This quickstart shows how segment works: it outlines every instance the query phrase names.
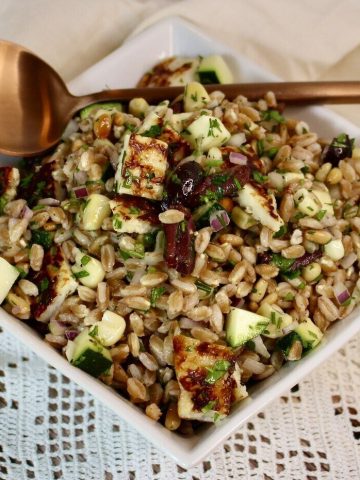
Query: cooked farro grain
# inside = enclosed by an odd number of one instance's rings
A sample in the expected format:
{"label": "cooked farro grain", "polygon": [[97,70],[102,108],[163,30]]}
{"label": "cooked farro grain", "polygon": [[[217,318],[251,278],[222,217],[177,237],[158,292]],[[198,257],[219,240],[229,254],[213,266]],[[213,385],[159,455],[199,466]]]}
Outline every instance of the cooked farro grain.
{"label": "cooked farro grain", "polygon": [[[0,219],[0,255],[16,267],[21,275],[6,297],[4,309],[23,320],[34,319],[42,323],[45,340],[72,360],[71,349],[77,338],[88,338],[88,348],[108,353],[106,370],[95,376],[126,395],[152,419],[162,421],[169,430],[192,431],[192,418],[214,421],[219,414],[217,403],[196,404],[196,395],[188,385],[189,368],[203,390],[210,372],[217,371],[214,389],[231,376],[236,365],[241,368],[241,383],[259,381],[271,375],[287,361],[299,360],[309,348],[314,348],[331,323],[350,314],[360,301],[359,263],[360,253],[360,151],[344,133],[326,145],[305,121],[284,118],[272,91],[255,103],[242,96],[230,101],[218,90],[210,94],[210,100],[181,124],[166,103],[153,107],[144,101],[130,102],[130,111],[94,109],[86,119],[76,118],[78,130],[32,170],[13,174],[20,178],[10,185]],[[254,329],[247,342],[229,335],[231,315],[239,315],[235,330],[244,328],[246,310],[262,316],[262,330]],[[158,154],[154,173],[151,148],[146,154],[151,161],[143,172],[132,151],[151,144]],[[165,129],[153,129],[156,136],[145,136],[143,112],[153,114],[154,107]],[[190,125],[200,119],[209,124],[201,139],[189,139]],[[34,189],[46,179],[44,193],[39,195],[24,187],[28,173],[34,174]],[[301,326],[307,321],[315,341],[301,337]],[[193,416],[184,414],[183,391],[189,396]],[[39,170],[52,167],[50,178],[40,179]],[[216,135],[219,126],[230,132],[219,140]],[[87,196],[78,198],[74,193],[80,187]],[[253,189],[257,196],[246,197],[247,188]],[[227,372],[216,368],[231,363]],[[284,328],[277,316],[287,319]]]}

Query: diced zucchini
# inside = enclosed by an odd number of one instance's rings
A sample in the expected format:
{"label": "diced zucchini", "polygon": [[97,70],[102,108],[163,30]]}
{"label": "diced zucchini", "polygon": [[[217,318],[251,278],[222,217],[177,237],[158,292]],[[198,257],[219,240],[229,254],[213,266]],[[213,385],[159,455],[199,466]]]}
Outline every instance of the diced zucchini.
{"label": "diced zucchini", "polygon": [[314,184],[312,190],[312,192],[321,204],[321,210],[325,210],[327,214],[332,215],[334,215],[333,201],[328,190],[323,184],[319,185],[315,183]]}
{"label": "diced zucchini", "polygon": [[72,271],[77,279],[81,283],[85,286],[90,288],[94,288],[104,279],[105,275],[105,271],[100,261],[95,258],[83,253],[79,250],[76,254],[75,259],[76,263],[72,267]]}
{"label": "diced zucchini", "polygon": [[199,115],[201,116],[194,121],[181,133],[192,146],[194,148],[200,151],[206,152],[213,147],[218,147],[226,143],[231,136],[229,132],[220,120],[214,116],[206,115]]}
{"label": "diced zucchini", "polygon": [[213,212],[223,210],[222,206],[215,202],[209,202],[205,204],[200,206],[194,211],[193,216],[193,220],[195,221],[197,229],[200,229],[206,226],[209,226],[210,222],[209,220],[211,215]]}
{"label": "diced zucchini", "polygon": [[240,228],[246,230],[250,228],[258,223],[253,217],[244,211],[244,210],[237,206],[235,206],[231,212],[231,220]]}
{"label": "diced zucchini", "polygon": [[293,320],[291,316],[282,311],[280,307],[264,303],[263,302],[257,311],[257,315],[261,315],[269,319],[270,322],[267,327],[262,334],[267,337],[272,338],[277,338],[283,336],[283,329],[293,323]]}
{"label": "diced zucchini", "polygon": [[197,72],[201,83],[206,84],[212,84],[221,83],[219,84],[233,83],[233,75],[228,66],[220,55],[212,55],[202,59]]}
{"label": "diced zucchini", "polygon": [[109,351],[94,338],[89,333],[89,329],[85,328],[75,339],[72,348],[69,353],[71,363],[93,376],[98,377],[109,369],[112,365],[112,359]]}
{"label": "diced zucchini", "polygon": [[332,260],[337,261],[343,258],[345,254],[345,251],[343,243],[341,239],[334,239],[324,245],[324,251],[326,255],[332,259]]}
{"label": "diced zucchini", "polygon": [[80,111],[80,118],[83,120],[89,117],[91,113],[95,111],[95,110],[99,110],[114,111],[122,111],[122,104],[118,102],[106,102],[102,103],[96,103],[88,106],[84,108]]}
{"label": "diced zucchini", "polygon": [[101,321],[97,322],[92,326],[90,330],[90,334],[98,339],[102,345],[107,346],[112,346],[121,339],[125,331],[126,323],[123,317],[111,311],[106,310],[103,315]]}
{"label": "diced zucchini", "polygon": [[89,195],[86,205],[84,209],[82,218],[84,230],[96,230],[100,228],[104,219],[110,216],[111,212],[109,200],[106,196],[99,194],[96,193]]}
{"label": "diced zucchini", "polygon": [[0,257],[0,275],[1,279],[0,286],[0,304],[2,303],[8,294],[11,288],[17,279],[19,275],[19,271],[8,262],[4,258]]}
{"label": "diced zucchini", "polygon": [[226,339],[229,345],[236,347],[243,345],[248,341],[262,333],[269,325],[270,320],[264,316],[234,307],[233,306],[227,316],[226,331]]}
{"label": "diced zucchini", "polygon": [[302,344],[300,336],[294,330],[277,341],[277,346],[282,352],[284,356],[287,360],[292,361],[298,360],[301,358],[302,350]]}
{"label": "diced zucchini", "polygon": [[276,201],[274,195],[266,192],[265,189],[247,183],[243,187],[239,192],[238,199],[240,206],[244,208],[246,212],[250,214],[263,225],[276,232],[282,227],[284,223],[277,211]]}
{"label": "diced zucchini", "polygon": [[307,216],[313,217],[320,211],[321,207],[321,203],[314,194],[310,191],[304,188],[300,188],[294,195],[294,200],[298,210],[302,213]]}
{"label": "diced zucchini", "polygon": [[196,82],[192,82],[187,84],[185,88],[184,95],[184,101],[183,99],[184,107],[184,112],[192,112],[200,109],[205,107],[210,100],[210,98],[205,88],[200,83]]}
{"label": "diced zucchini", "polygon": [[300,336],[304,349],[311,349],[320,343],[323,334],[319,328],[308,318],[304,322],[300,323],[295,329],[295,332]]}

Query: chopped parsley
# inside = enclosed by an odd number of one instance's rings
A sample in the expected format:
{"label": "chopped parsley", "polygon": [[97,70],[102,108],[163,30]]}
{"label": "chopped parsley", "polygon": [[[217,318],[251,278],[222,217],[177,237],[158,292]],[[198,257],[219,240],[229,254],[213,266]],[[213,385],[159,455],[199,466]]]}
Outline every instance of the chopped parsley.
{"label": "chopped parsley", "polygon": [[150,295],[150,302],[152,307],[155,307],[158,300],[163,294],[166,290],[165,287],[156,287],[152,289]]}
{"label": "chopped parsley", "polygon": [[210,294],[213,292],[213,288],[211,286],[204,282],[200,280],[196,280],[195,284],[198,290],[204,291],[205,293]]}
{"label": "chopped parsley", "polygon": [[162,130],[162,127],[159,125],[152,125],[149,129],[141,134],[143,136],[147,137],[151,137],[153,138],[160,135]]}
{"label": "chopped parsley", "polygon": [[4,209],[6,205],[8,202],[5,196],[1,196],[0,199],[0,214],[1,216],[4,212]]}
{"label": "chopped parsley", "polygon": [[213,410],[217,403],[217,400],[213,400],[211,401],[210,401],[200,410],[204,413],[206,413],[212,410]]}
{"label": "chopped parsley", "polygon": [[27,188],[30,184],[34,175],[33,171],[32,173],[30,173],[26,176],[20,181],[20,187]]}
{"label": "chopped parsley", "polygon": [[90,275],[89,272],[85,271],[86,270],[82,270],[78,272],[76,272],[75,271],[74,276],[79,279],[82,278],[86,277]]}
{"label": "chopped parsley", "polygon": [[271,263],[274,265],[279,268],[282,273],[288,271],[295,261],[295,259],[287,259],[279,254],[275,253],[272,254]]}
{"label": "chopped parsley", "polygon": [[241,190],[242,188],[242,186],[239,180],[235,177],[234,178],[234,183],[238,190]]}
{"label": "chopped parsley", "polygon": [[36,188],[34,192],[34,195],[40,197],[43,192],[46,186],[46,181],[40,181],[36,184]]}
{"label": "chopped parsley", "polygon": [[326,210],[321,210],[315,214],[315,218],[320,221],[323,219],[326,214]]}
{"label": "chopped parsley", "polygon": [[49,285],[49,281],[46,277],[42,279],[39,284],[39,292],[41,293],[48,289]]}
{"label": "chopped parsley", "polygon": [[117,230],[121,229],[122,225],[122,222],[119,217],[115,215],[113,218],[113,226],[115,230]]}
{"label": "chopped parsley", "polygon": [[284,296],[284,300],[287,301],[293,301],[295,297],[295,295],[290,292],[289,292]]}
{"label": "chopped parsley", "polygon": [[287,225],[282,225],[278,231],[273,234],[273,238],[280,238],[284,236],[288,232],[288,228]]}
{"label": "chopped parsley", "polygon": [[53,242],[54,237],[54,233],[53,232],[49,232],[42,229],[38,229],[36,230],[32,230],[31,239],[31,243],[41,245],[46,250],[50,249],[51,246]]}
{"label": "chopped parsley", "polygon": [[194,93],[190,95],[191,100],[194,100],[192,101],[197,102],[198,98],[198,96],[197,92]]}
{"label": "chopped parsley", "polygon": [[81,263],[84,267],[85,266],[90,262],[91,258],[90,256],[86,255],[84,255],[81,259]]}
{"label": "chopped parsley", "polygon": [[[300,269],[297,269],[293,271],[282,271],[283,276],[288,279],[294,279],[300,276],[301,273]],[[301,286],[297,287],[300,288],[300,287]]]}
{"label": "chopped parsley", "polygon": [[130,207],[129,212],[131,214],[135,215],[139,215],[141,213],[141,209],[136,207]]}
{"label": "chopped parsley", "polygon": [[254,179],[257,183],[265,183],[268,179],[268,177],[264,175],[262,175],[260,171],[256,170],[255,169],[252,173],[252,175]]}
{"label": "chopped parsley", "polygon": [[98,325],[94,325],[96,326],[93,326],[93,328],[91,328],[88,334],[90,334],[88,335],[94,338],[98,336]]}
{"label": "chopped parsley", "polygon": [[17,266],[15,266],[15,268],[19,273],[19,275],[21,279],[26,277],[27,276],[27,272],[24,269]]}
{"label": "chopped parsley", "polygon": [[205,382],[209,384],[213,384],[218,380],[224,376],[228,370],[230,368],[231,364],[229,361],[225,360],[220,360],[216,361],[213,367],[208,369],[208,373],[205,379]]}
{"label": "chopped parsley", "polygon": [[124,125],[125,129],[131,132],[134,132],[135,131],[137,127],[134,125],[129,123],[125,123]]}
{"label": "chopped parsley", "polygon": [[221,128],[218,120],[217,119],[213,119],[209,118],[209,126],[208,137],[211,136],[215,137],[214,129],[216,129],[221,132]]}
{"label": "chopped parsley", "polygon": [[170,173],[169,176],[169,180],[176,184],[181,185],[181,180],[176,173]]}
{"label": "chopped parsley", "polygon": [[229,179],[229,175],[227,174],[217,174],[212,177],[211,182],[214,185],[221,185],[225,183]]}
{"label": "chopped parsley", "polygon": [[262,120],[267,121],[273,121],[276,123],[281,124],[285,122],[285,121],[284,117],[276,110],[270,109],[263,112],[262,113]]}

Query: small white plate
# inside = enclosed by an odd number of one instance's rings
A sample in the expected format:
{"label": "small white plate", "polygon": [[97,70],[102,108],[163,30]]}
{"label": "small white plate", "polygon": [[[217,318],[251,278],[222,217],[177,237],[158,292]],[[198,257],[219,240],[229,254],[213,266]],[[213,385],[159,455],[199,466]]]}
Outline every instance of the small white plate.
{"label": "small white plate", "polygon": [[[149,419],[142,411],[108,387],[79,369],[72,366],[58,353],[43,341],[40,336],[23,322],[16,319],[0,309],[0,324],[50,364],[98,398],[155,445],[171,456],[183,467],[188,468],[201,461],[212,450],[229,436],[249,418],[298,382],[354,336],[360,329],[359,310],[344,320],[332,326],[320,346],[300,361],[286,364],[282,369],[271,377],[253,387],[248,398],[239,404],[226,419],[217,425],[205,426],[198,431],[194,437],[186,438],[167,430],[161,425]],[[144,72],[160,60],[173,55],[190,55],[217,53],[224,55],[234,73],[236,81],[272,81],[276,78],[236,52],[208,37],[190,24],[178,18],[167,18],[127,41],[124,45],[119,48],[69,83],[70,90],[75,94],[83,94],[107,88],[133,87]],[[307,120],[313,130],[328,138],[338,134],[343,131],[355,137],[360,138],[360,130],[349,122],[336,114],[322,107],[309,107],[298,109],[287,109],[286,115]],[[0,159],[1,164],[5,165],[5,159]]]}

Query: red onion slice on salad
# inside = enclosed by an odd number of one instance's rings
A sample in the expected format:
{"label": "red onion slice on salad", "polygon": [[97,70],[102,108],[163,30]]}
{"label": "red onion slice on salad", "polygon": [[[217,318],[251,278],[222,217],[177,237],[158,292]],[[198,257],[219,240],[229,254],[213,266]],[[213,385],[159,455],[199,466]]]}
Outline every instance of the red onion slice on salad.
{"label": "red onion slice on salad", "polygon": [[334,285],[333,289],[337,300],[340,305],[344,304],[351,296],[347,288],[344,283],[339,282]]}
{"label": "red onion slice on salad", "polygon": [[210,219],[210,224],[213,230],[217,232],[226,227],[230,223],[230,219],[228,213],[224,210],[220,210],[213,212],[210,216],[209,221]]}
{"label": "red onion slice on salad", "polygon": [[248,158],[244,155],[240,153],[236,152],[231,152],[229,156],[229,160],[231,163],[244,166],[245,164],[246,166],[248,162]]}

